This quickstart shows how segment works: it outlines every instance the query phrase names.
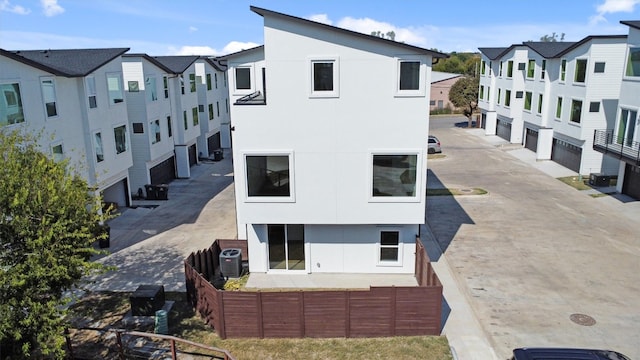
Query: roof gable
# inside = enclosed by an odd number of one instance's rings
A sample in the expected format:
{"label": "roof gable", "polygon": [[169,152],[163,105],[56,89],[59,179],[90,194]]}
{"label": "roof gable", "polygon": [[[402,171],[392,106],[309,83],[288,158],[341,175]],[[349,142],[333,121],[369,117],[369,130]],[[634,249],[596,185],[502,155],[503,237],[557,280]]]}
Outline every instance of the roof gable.
{"label": "roof gable", "polygon": [[103,49],[73,49],[51,50],[29,50],[9,51],[0,49],[0,55],[2,55],[30,66],[43,70],[55,75],[69,77],[79,77],[86,76],[102,66],[127,52],[130,48],[105,48]]}
{"label": "roof gable", "polygon": [[506,47],[484,47],[482,48],[478,48],[480,52],[486,56],[491,60],[494,60],[501,56],[508,48]]}
{"label": "roof gable", "polygon": [[640,21],[636,20],[634,21],[620,21],[620,23],[636,29],[640,29]]}
{"label": "roof gable", "polygon": [[315,27],[315,28],[338,33],[344,35],[349,36],[368,41],[375,41],[390,46],[400,48],[421,54],[429,55],[435,58],[447,58],[449,55],[442,53],[395,41],[361,33],[321,23],[293,16],[265,9],[253,6],[250,6],[250,10],[264,17],[269,16],[285,20],[294,22],[301,25]]}
{"label": "roof gable", "polygon": [[554,58],[565,51],[569,48],[576,44],[575,42],[524,42],[523,44],[527,46],[540,55],[545,58]]}
{"label": "roof gable", "polygon": [[185,72],[194,62],[200,58],[200,56],[155,56],[154,59],[167,68],[172,72],[176,74],[181,74]]}

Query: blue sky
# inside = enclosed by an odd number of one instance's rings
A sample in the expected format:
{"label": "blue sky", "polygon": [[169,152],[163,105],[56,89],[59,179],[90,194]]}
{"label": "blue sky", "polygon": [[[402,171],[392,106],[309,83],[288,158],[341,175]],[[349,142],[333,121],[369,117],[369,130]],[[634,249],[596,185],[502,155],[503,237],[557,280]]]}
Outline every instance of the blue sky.
{"label": "blue sky", "polygon": [[131,52],[153,55],[223,55],[263,43],[262,18],[248,9],[252,5],[369,34],[373,31],[395,31],[396,40],[427,48],[435,48],[444,52],[477,51],[478,47],[499,47],[530,40],[537,40],[544,34],[565,33],[565,41],[577,41],[589,35],[627,34],[627,27],[620,24],[619,20],[640,20],[640,0],[491,0],[487,1],[467,0],[399,0],[393,1],[317,0],[97,0],[0,0],[0,48],[8,50],[129,47]]}

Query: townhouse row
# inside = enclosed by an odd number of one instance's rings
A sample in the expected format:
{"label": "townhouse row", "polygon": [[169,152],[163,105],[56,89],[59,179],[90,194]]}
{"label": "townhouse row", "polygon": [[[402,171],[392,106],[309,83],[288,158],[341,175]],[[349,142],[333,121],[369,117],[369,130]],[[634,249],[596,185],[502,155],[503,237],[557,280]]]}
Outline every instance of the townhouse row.
{"label": "townhouse row", "polygon": [[197,56],[151,56],[144,54],[130,54],[127,47],[102,49],[46,50],[10,51],[0,49],[0,130],[19,130],[38,136],[40,148],[58,160],[67,159],[71,165],[106,202],[128,207],[132,199],[140,195],[146,196],[146,184],[166,184],[175,178],[190,178],[190,168],[202,158],[208,158],[218,149],[231,147],[229,105],[225,66],[214,58]]}
{"label": "townhouse row", "polygon": [[481,120],[487,135],[497,135],[513,143],[519,143],[536,153],[537,160],[552,160],[582,175],[598,177],[618,176],[617,191],[640,199],[639,137],[637,128],[640,86],[640,21],[622,21],[629,26],[629,35],[589,36],[577,42],[526,42],[498,48],[479,48],[482,58],[481,62],[478,106],[481,111]]}

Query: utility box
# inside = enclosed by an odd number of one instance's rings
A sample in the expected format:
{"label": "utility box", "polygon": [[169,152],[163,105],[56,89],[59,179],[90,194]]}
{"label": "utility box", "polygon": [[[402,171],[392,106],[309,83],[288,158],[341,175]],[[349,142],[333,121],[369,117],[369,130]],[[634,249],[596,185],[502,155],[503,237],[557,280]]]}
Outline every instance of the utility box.
{"label": "utility box", "polygon": [[152,316],[164,306],[165,300],[164,285],[140,285],[130,297],[130,300],[132,316]]}
{"label": "utility box", "polygon": [[219,256],[220,266],[220,271],[224,277],[240,277],[242,273],[242,264],[241,249],[235,248],[230,248],[226,249],[223,249]]}
{"label": "utility box", "polygon": [[611,177],[607,175],[605,175],[598,173],[591,173],[589,179],[589,184],[592,186],[600,187],[609,186]]}

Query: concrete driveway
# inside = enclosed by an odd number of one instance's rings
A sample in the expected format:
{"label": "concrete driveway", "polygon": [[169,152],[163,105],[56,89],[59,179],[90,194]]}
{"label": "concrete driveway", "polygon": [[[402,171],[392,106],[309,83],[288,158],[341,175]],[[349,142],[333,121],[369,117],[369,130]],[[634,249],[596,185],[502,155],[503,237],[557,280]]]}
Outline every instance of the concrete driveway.
{"label": "concrete driveway", "polygon": [[427,222],[448,263],[454,278],[498,358],[506,359],[514,347],[535,346],[564,346],[614,349],[634,359],[640,359],[640,220],[640,204],[624,196],[595,198],[574,189],[554,178],[562,168],[551,162],[536,162],[530,151],[509,144],[495,136],[485,137],[482,130],[461,128],[450,125],[465,118],[431,118],[431,132],[441,140],[445,158],[429,161],[428,187],[481,188],[488,191],[487,195],[429,197],[427,201]]}

